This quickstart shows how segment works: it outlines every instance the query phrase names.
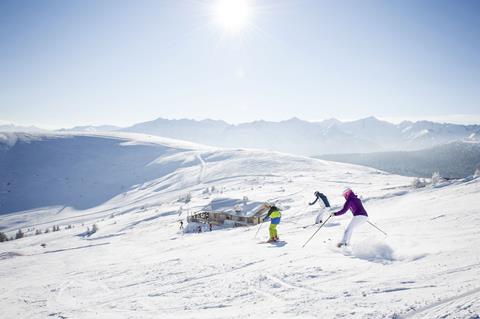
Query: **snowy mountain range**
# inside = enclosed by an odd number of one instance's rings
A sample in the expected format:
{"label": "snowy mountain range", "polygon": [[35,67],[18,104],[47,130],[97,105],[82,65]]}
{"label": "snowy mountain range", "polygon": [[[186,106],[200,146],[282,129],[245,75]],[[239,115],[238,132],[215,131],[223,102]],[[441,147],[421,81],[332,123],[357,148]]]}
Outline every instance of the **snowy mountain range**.
{"label": "snowy mountain range", "polygon": [[[0,306],[4,318],[256,318],[260,317],[291,318],[477,318],[480,313],[479,215],[476,205],[480,188],[480,178],[473,177],[431,185],[419,189],[411,187],[412,178],[385,173],[374,169],[269,151],[224,149],[133,133],[64,133],[44,134],[2,134],[0,140],[0,226],[0,231],[11,237],[21,228],[26,237],[0,243]],[[211,232],[204,225],[202,233],[189,232],[203,225],[185,224],[186,231],[179,230],[179,222],[217,198],[236,199],[275,203],[282,209],[282,219],[278,229],[282,245],[264,244],[269,225],[231,228],[215,226]],[[339,249],[335,246],[351,218],[350,214],[332,218],[303,249],[303,244],[318,228],[311,225],[322,206],[308,206],[315,190],[324,191],[335,211],[343,206],[342,189],[350,185],[363,201],[372,222],[388,233],[387,237],[367,223],[356,230],[351,247]]]}
{"label": "snowy mountain range", "polygon": [[379,120],[374,117],[370,117],[356,121],[344,122],[333,119],[317,122],[304,121],[297,118],[279,122],[263,121],[258,121],[236,125],[232,125],[222,121],[206,120],[202,121],[188,120],[169,120],[160,118],[156,120],[137,124],[121,130],[128,132],[134,132],[187,140],[199,143],[223,147],[235,147],[268,149],[302,155],[313,155],[339,153],[361,153],[397,150],[416,150],[461,140],[480,140],[480,125],[469,125],[443,124],[425,121],[415,122],[403,122],[398,125]]}
{"label": "snowy mountain range", "polygon": [[[110,132],[114,131],[139,133],[189,141],[220,147],[267,149],[302,155],[312,156],[325,154],[382,152],[387,151],[409,151],[418,150],[457,141],[480,141],[480,125],[467,125],[440,123],[425,121],[412,122],[406,121],[399,124],[394,124],[371,117],[358,120],[342,122],[336,119],[330,119],[319,122],[310,122],[295,118],[280,122],[266,121],[262,120],[234,125],[223,121],[209,119],[200,121],[187,119],[173,120],[161,118],[151,121],[139,123],[129,127],[120,127],[112,125],[82,126],[59,130],[59,132]],[[0,131],[15,132],[39,132],[40,129],[8,125],[10,126],[0,126]]]}

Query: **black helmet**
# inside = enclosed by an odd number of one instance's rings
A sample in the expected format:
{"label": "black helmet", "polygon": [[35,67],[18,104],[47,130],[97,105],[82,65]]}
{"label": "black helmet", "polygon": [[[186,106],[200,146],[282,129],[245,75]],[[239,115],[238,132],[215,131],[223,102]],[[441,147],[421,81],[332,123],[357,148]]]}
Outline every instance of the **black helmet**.
{"label": "black helmet", "polygon": [[319,191],[315,191],[314,194],[317,198],[318,197],[320,196],[320,192]]}
{"label": "black helmet", "polygon": [[276,211],[280,210],[274,205],[272,206],[271,206],[268,212],[270,213]]}

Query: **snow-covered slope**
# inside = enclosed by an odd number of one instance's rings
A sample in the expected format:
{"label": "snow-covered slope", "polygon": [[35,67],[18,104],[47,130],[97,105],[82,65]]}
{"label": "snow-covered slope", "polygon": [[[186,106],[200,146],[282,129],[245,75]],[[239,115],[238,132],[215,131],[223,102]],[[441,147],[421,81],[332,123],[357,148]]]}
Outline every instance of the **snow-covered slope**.
{"label": "snow-covered slope", "polygon": [[[0,138],[0,181],[0,214],[39,208],[47,206],[70,207],[76,209],[86,209],[97,206],[117,195],[127,192],[132,186],[144,183],[167,175],[184,166],[196,165],[198,158],[187,156],[195,145],[156,137],[144,137],[140,140],[135,138],[135,134],[118,133],[109,135],[81,134],[72,133],[39,135],[17,134],[4,135],[4,143]],[[154,162],[162,157],[172,156],[181,152],[185,157],[166,163]]]}
{"label": "snow-covered slope", "polygon": [[[38,177],[44,186],[59,176],[53,166],[67,165],[59,170],[72,173],[67,182],[54,183],[56,192],[70,185],[77,191],[100,190],[93,186],[93,180],[105,187],[125,183],[126,188],[107,194],[97,202],[58,209],[72,202],[73,195],[60,194],[57,203],[39,203],[38,209],[2,215],[0,219],[3,231],[11,235],[21,226],[31,234],[36,230],[61,224],[61,231],[24,238],[0,244],[0,304],[4,318],[243,318],[247,317],[374,318],[472,318],[480,316],[480,238],[478,231],[480,215],[475,203],[479,200],[480,182],[474,178],[417,190],[410,188],[410,179],[358,166],[335,163],[266,151],[219,149],[147,136],[111,133],[107,134],[68,134],[33,136],[22,136],[3,150],[2,169],[15,169],[18,174],[9,175],[15,183],[25,154],[33,155],[46,147],[36,163],[43,166]],[[278,234],[287,244],[275,246],[257,243],[266,237],[267,227],[263,225],[259,237],[254,239],[257,227],[222,229],[196,234],[179,232],[177,222],[217,197],[240,198],[244,196],[256,201],[274,201],[284,209]],[[352,248],[341,251],[334,246],[350,216],[333,218],[304,249],[300,247],[316,228],[306,227],[314,221],[315,209],[307,205],[315,189],[326,193],[335,209],[342,205],[340,192],[347,184],[362,196],[372,221],[389,233],[387,238],[367,223],[354,234]],[[125,165],[115,172],[118,178],[109,185],[102,179],[113,173],[103,162],[109,153],[112,166]],[[95,169],[94,162],[100,165],[82,183],[78,181],[84,168]],[[88,237],[84,230],[95,222],[100,230]],[[3,162],[9,152],[18,152],[7,163]],[[191,193],[191,201],[186,204],[178,201]],[[77,157],[75,161],[59,159],[62,153],[66,158]],[[65,154],[55,148],[68,150]]]}

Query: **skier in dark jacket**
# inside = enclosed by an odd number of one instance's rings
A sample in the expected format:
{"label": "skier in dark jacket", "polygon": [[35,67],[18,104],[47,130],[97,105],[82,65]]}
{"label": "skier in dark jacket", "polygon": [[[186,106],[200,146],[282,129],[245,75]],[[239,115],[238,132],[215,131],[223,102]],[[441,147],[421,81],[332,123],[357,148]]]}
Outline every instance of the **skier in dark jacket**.
{"label": "skier in dark jacket", "polygon": [[337,244],[338,248],[339,247],[345,246],[350,244],[350,240],[354,229],[368,221],[368,215],[361,201],[353,192],[349,187],[343,191],[343,195],[346,201],[343,207],[340,211],[332,213],[331,216],[339,216],[344,214],[349,210],[351,210],[353,217],[346,229],[345,229],[342,241]]}
{"label": "skier in dark jacket", "polygon": [[330,209],[330,205],[328,200],[326,196],[318,191],[315,191],[314,196],[316,197],[314,201],[311,203],[309,203],[310,206],[314,205],[318,200],[320,206],[321,206],[319,211],[316,217],[315,224],[321,224],[323,220],[323,216],[325,212],[329,209]]}

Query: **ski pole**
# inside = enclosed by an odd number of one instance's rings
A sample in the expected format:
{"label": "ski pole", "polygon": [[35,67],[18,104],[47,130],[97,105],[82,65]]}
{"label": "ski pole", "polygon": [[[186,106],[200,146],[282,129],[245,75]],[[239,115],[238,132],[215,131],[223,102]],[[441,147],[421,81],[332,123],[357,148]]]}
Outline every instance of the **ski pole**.
{"label": "ski pole", "polygon": [[263,222],[260,222],[259,226],[254,237],[255,238],[256,238],[262,226]]}
{"label": "ski pole", "polygon": [[386,236],[388,236],[387,233],[382,230],[371,222],[369,221],[367,221],[369,224],[381,232]]}
{"label": "ski pole", "polygon": [[304,244],[302,247],[303,249],[308,243],[316,234],[328,221],[332,216],[331,214],[318,228],[312,235]]}

